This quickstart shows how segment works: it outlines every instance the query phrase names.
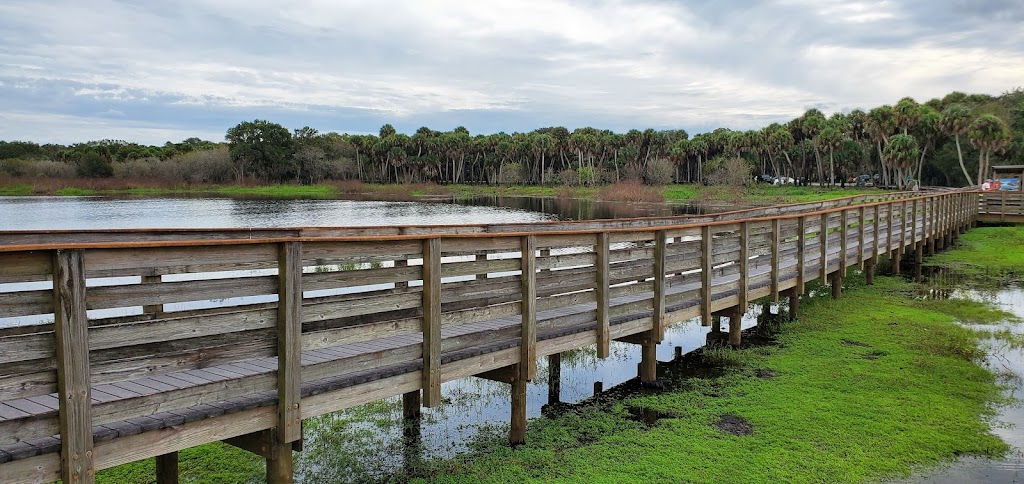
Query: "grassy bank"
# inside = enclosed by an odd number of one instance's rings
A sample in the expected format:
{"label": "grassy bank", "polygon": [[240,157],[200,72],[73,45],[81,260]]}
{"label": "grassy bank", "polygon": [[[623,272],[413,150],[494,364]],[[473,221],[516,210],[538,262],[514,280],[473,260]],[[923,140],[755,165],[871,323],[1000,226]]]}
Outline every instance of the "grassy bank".
{"label": "grassy bank", "polygon": [[[1000,456],[1008,447],[989,432],[984,418],[992,413],[988,405],[1000,398],[993,374],[974,363],[982,356],[977,334],[954,323],[968,314],[973,323],[1008,317],[979,303],[931,301],[911,298],[912,285],[899,279],[882,277],[874,287],[853,287],[838,301],[818,297],[805,304],[799,321],[782,325],[778,346],[708,351],[704,361],[727,367],[721,376],[692,379],[667,392],[629,398],[604,409],[600,406],[555,418],[531,420],[527,444],[514,450],[500,444],[501,435],[492,435],[480,443],[488,451],[462,458],[435,462],[427,472],[441,482],[512,482],[525,480],[587,482],[858,482],[908,474],[912,469],[950,460],[959,455]],[[631,418],[638,407],[665,417],[650,428]]]}
{"label": "grassy bank", "polygon": [[1024,226],[990,226],[973,229],[960,236],[957,250],[943,252],[929,259],[929,264],[951,268],[960,272],[976,276],[995,276],[1002,279],[1015,277],[1024,274],[1024,241]]}
{"label": "grassy bank", "polygon": [[624,183],[600,187],[458,185],[413,184],[409,185],[364,184],[359,182],[340,182],[316,185],[225,185],[163,186],[156,182],[145,180],[112,179],[40,180],[0,179],[0,196],[56,195],[61,196],[137,196],[192,195],[239,196],[271,198],[320,198],[359,197],[387,200],[413,200],[421,198],[466,198],[484,196],[561,197],[615,201],[686,203],[697,201],[708,201],[741,204],[760,204],[800,203],[851,196],[872,191],[867,189],[847,188],[782,187],[765,185],[755,185],[748,187],[707,187],[700,185],[672,185],[660,187],[649,187]]}

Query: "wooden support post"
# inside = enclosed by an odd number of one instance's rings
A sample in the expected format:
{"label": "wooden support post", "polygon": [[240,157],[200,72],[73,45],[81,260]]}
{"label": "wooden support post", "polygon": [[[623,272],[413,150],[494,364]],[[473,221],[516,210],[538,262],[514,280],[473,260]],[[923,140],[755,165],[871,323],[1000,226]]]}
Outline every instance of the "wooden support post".
{"label": "wooden support post", "polygon": [[155,457],[155,470],[157,484],[177,484],[179,475],[178,468],[178,452],[175,451]]}
{"label": "wooden support post", "polygon": [[653,382],[657,379],[657,375],[656,364],[657,366],[656,351],[657,341],[654,340],[654,334],[647,334],[646,338],[641,346],[642,350],[640,369],[639,375],[641,383],[648,383]]}
{"label": "wooden support post", "polygon": [[865,238],[866,210],[863,205],[858,208],[858,248],[857,265],[859,269],[863,271],[866,257],[866,242]]}
{"label": "wooden support post", "polygon": [[877,255],[873,255],[873,256],[869,258],[865,265],[864,274],[865,272],[866,283],[873,286],[874,282],[877,260]]}
{"label": "wooden support post", "polygon": [[423,240],[422,247],[423,263],[421,276],[423,283],[422,303],[423,363],[422,377],[423,399],[424,406],[431,408],[440,404],[441,394],[440,368],[441,326],[441,251],[439,238],[431,238]]}
{"label": "wooden support post", "polygon": [[839,230],[840,240],[840,246],[839,255],[840,265],[838,271],[845,278],[848,261],[847,260],[847,240],[848,222],[848,210],[844,209],[840,213],[840,226]]}
{"label": "wooden support post", "polygon": [[872,239],[872,247],[871,258],[876,258],[879,252],[881,237],[880,210],[880,205],[877,204],[873,206],[872,229],[873,236]]}
{"label": "wooden support post", "polygon": [[908,237],[906,225],[907,225],[908,202],[905,200],[901,203],[900,222],[900,238],[899,251],[901,258],[905,253],[908,246],[907,241]]}
{"label": "wooden support post", "polygon": [[744,313],[744,309],[738,306],[731,309],[729,316],[729,343],[733,348],[741,346],[742,317]]}
{"label": "wooden support post", "polygon": [[749,303],[749,223],[745,221],[740,223],[739,238],[739,261],[738,296],[738,305],[741,311],[745,311]]}
{"label": "wooden support post", "polygon": [[[526,437],[527,409],[527,381],[522,378],[516,377],[511,383],[511,424],[510,428],[509,441],[511,445],[519,445],[525,443]],[[517,367],[520,365],[513,365],[513,373],[521,375],[527,372]]]}
{"label": "wooden support post", "polygon": [[831,285],[831,295],[833,299],[840,299],[842,294],[842,285],[843,277],[841,271],[836,271],[838,272],[833,273],[830,281]]}
{"label": "wooden support post", "polygon": [[938,236],[938,232],[941,228],[940,221],[940,217],[941,213],[934,197],[929,197],[927,201],[929,209],[929,220],[927,233],[928,235],[928,251],[929,255],[934,255],[936,250],[936,239]]}
{"label": "wooden support post", "polygon": [[522,236],[521,243],[522,258],[521,263],[522,274],[521,279],[521,303],[522,315],[521,319],[520,368],[523,372],[521,379],[527,381],[532,381],[536,374],[536,344],[537,340],[536,329],[536,240],[534,235]]}
{"label": "wooden support post", "polygon": [[819,241],[820,257],[820,268],[819,281],[821,284],[825,284],[829,272],[827,255],[828,251],[828,226],[829,212],[821,213],[820,220]]}
{"label": "wooden support post", "polygon": [[283,443],[277,442],[270,447],[271,457],[266,459],[266,482],[269,484],[291,484],[294,480],[292,446],[288,443]]}
{"label": "wooden support post", "polygon": [[770,271],[771,297],[772,301],[777,303],[779,301],[780,257],[781,238],[780,225],[780,219],[773,218],[771,224],[771,266]]}
{"label": "wooden support post", "polygon": [[796,289],[799,294],[803,294],[805,290],[806,278],[806,217],[801,215],[798,219],[797,259],[797,280]]}
{"label": "wooden support post", "polygon": [[53,282],[54,331],[57,371],[57,388],[59,400],[58,420],[61,448],[61,478],[66,483],[92,483],[95,479],[93,451],[90,374],[84,257],[82,250],[56,250],[52,257]]}
{"label": "wooden support post", "polygon": [[596,313],[597,319],[597,356],[602,359],[610,356],[610,295],[609,262],[610,258],[609,249],[609,237],[607,233],[603,232],[597,234],[596,241],[596,284],[595,282],[597,305]]}
{"label": "wooden support post", "polygon": [[914,256],[915,260],[915,278],[920,279],[922,275],[923,256],[924,248],[924,243],[922,242],[916,243]]}
{"label": "wooden support post", "polygon": [[701,250],[701,285],[700,289],[701,303],[701,311],[702,325],[707,326],[711,325],[712,278],[712,250],[713,248],[711,227],[706,225],[702,227]]}
{"label": "wooden support post", "polygon": [[407,392],[402,394],[403,418],[407,425],[413,421],[421,417],[421,393],[419,389],[415,391]]}
{"label": "wooden support post", "polygon": [[799,308],[800,294],[795,287],[788,292],[789,300],[789,306],[788,317],[789,321],[793,321],[797,319],[799,315]]}
{"label": "wooden support post", "polygon": [[[401,260],[394,260],[394,267],[408,267],[408,260],[403,259]],[[395,288],[403,288],[408,287],[408,281],[400,281],[395,283]]]}
{"label": "wooden support post", "polygon": [[918,243],[918,235],[919,235],[917,227],[918,203],[917,199],[911,201],[912,206],[911,211],[910,226],[911,224],[911,244],[915,247]]}
{"label": "wooden support post", "polygon": [[555,353],[548,356],[548,368],[549,372],[548,381],[548,404],[552,404],[560,402],[561,361],[561,357],[560,353]]}
{"label": "wooden support post", "polygon": [[278,245],[278,291],[277,346],[278,360],[277,383],[278,405],[277,436],[279,443],[288,444],[302,438],[300,401],[301,397],[301,326],[302,292],[301,285],[302,263],[302,242],[285,242]]}
{"label": "wooden support post", "polygon": [[895,230],[894,219],[894,210],[895,204],[890,201],[887,205],[887,211],[888,227],[886,239],[887,243],[887,252],[892,253],[895,249],[895,245],[894,234]]}
{"label": "wooden support post", "polygon": [[1000,196],[1000,215],[999,222],[1005,222],[1006,210],[1007,212],[1006,203],[1006,192],[998,192]]}
{"label": "wooden support post", "polygon": [[[147,275],[141,277],[141,284],[158,284],[162,282],[162,277],[159,275]],[[152,305],[143,305],[143,313],[158,313],[163,311],[163,304],[154,304]]]}
{"label": "wooden support post", "polygon": [[655,231],[655,237],[653,271],[654,278],[653,299],[652,303],[653,307],[652,324],[655,340],[659,342],[664,339],[666,322],[665,319],[665,298],[666,288],[665,281],[666,239],[664,230]]}

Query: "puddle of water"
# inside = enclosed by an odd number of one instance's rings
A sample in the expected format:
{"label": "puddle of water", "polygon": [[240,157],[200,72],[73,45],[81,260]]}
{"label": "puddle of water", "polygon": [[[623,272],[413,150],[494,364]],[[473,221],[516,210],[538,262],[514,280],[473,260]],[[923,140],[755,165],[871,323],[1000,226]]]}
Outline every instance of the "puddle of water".
{"label": "puddle of water", "polygon": [[[306,482],[347,482],[391,479],[398,473],[415,473],[420,461],[440,457],[450,458],[473,449],[485,442],[504,442],[501,438],[489,439],[481,438],[484,434],[507,435],[510,417],[510,385],[477,378],[467,378],[442,384],[442,404],[434,409],[423,408],[420,428],[403,426],[401,398],[397,397],[367,405],[307,420],[303,453],[297,454],[296,469],[297,479]],[[700,326],[698,319],[667,328],[665,340],[657,347],[659,384],[643,387],[636,378],[640,358],[640,346],[617,342],[612,343],[610,357],[604,360],[597,359],[595,346],[561,354],[558,401],[550,400],[547,357],[538,361],[538,378],[527,386],[527,418],[581,410],[585,407],[610,403],[639,392],[657,392],[678,385],[695,376],[709,376],[722,370],[708,369],[692,351],[705,346],[710,328]],[[645,425],[656,425],[661,418],[672,417],[643,409],[632,409],[635,419]],[[742,327],[748,330],[756,325],[766,307],[754,305],[743,318]],[[749,330],[744,333],[745,344],[757,344],[763,340]],[[769,307],[769,316],[776,317],[771,311],[779,311],[779,307]],[[722,319],[724,331],[728,331],[727,319]]]}
{"label": "puddle of water", "polygon": [[[996,374],[1004,394],[1012,403],[996,407],[997,413],[991,421],[992,432],[1010,445],[1012,450],[1002,459],[990,459],[982,457],[962,457],[947,466],[922,471],[902,482],[915,483],[1024,483],[1024,346],[1011,344],[1003,339],[993,337],[981,340],[986,352],[984,365]],[[1006,285],[994,284],[989,281],[980,285],[985,289],[967,289],[970,282],[947,270],[933,269],[925,277],[927,281],[920,296],[934,298],[964,298],[992,303],[1001,309],[1024,319],[1024,289],[1015,284]],[[1024,324],[1016,322],[982,325],[966,324],[971,328],[986,332],[1003,332],[1014,335],[1024,335]]]}

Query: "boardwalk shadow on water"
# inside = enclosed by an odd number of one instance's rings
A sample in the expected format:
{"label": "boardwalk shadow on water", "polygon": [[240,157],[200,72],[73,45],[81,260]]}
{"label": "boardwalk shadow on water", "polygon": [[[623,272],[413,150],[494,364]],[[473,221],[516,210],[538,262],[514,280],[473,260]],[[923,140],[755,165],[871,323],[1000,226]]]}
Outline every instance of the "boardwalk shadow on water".
{"label": "boardwalk shadow on water", "polygon": [[[510,393],[508,385],[477,378],[469,378],[444,383],[442,405],[433,409],[424,408],[418,424],[404,422],[401,398],[392,398],[305,421],[304,451],[296,456],[296,479],[302,482],[364,482],[402,480],[425,476],[438,465],[457,465],[461,456],[508,448]],[[704,346],[715,337],[695,319],[669,328],[664,341],[658,345],[657,382],[641,384],[637,375],[641,349],[635,345],[613,342],[609,359],[598,360],[594,346],[562,354],[557,386],[557,400],[552,399],[550,380],[552,374],[545,358],[540,359],[537,379],[528,385],[528,414],[530,418],[554,418],[584,421],[599,414],[607,415],[619,404],[633,396],[648,395],[686,387],[694,379],[705,380],[720,376],[732,363],[729,356],[731,349]],[[783,317],[770,311],[784,312],[784,307],[764,304],[752,306],[743,319],[745,347],[776,345],[770,334]],[[661,419],[674,417],[644,408],[625,406],[625,418],[616,417],[617,424],[641,429],[656,426]],[[567,436],[577,446],[597,439],[604,429],[583,424],[577,435]],[[773,370],[765,369],[757,377],[771,378]]]}

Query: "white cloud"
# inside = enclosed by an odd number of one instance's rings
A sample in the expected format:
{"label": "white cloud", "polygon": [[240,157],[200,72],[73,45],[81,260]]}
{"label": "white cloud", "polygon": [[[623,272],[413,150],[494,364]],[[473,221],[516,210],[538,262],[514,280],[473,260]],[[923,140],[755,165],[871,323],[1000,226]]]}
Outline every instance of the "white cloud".
{"label": "white cloud", "polygon": [[[246,112],[274,108],[299,114],[313,110],[359,111],[383,118],[426,124],[445,113],[462,112],[501,118],[513,112],[521,119],[537,118],[535,126],[591,119],[594,126],[627,122],[636,127],[683,127],[719,125],[746,129],[794,117],[808,106],[869,107],[910,95],[921,99],[955,90],[996,93],[1021,83],[1022,29],[1006,29],[999,46],[986,44],[992,33],[968,23],[933,22],[923,16],[938,12],[954,17],[962,7],[937,1],[925,12],[912,1],[778,0],[774,2],[705,2],[558,0],[437,1],[305,0],[287,3],[267,0],[182,0],[177,2],[134,4],[104,0],[0,3],[0,73],[5,91],[32,89],[36,83],[74,84],[74,89],[32,114],[62,122],[110,109],[125,114],[98,126],[117,132],[102,137],[126,137],[157,126],[182,126],[180,119],[147,117],[128,105],[148,103],[214,113]],[[103,108],[75,109],[73,102],[110,103]],[[13,137],[13,126],[0,127],[0,139]],[[355,130],[374,131],[377,126],[358,126]]]}

